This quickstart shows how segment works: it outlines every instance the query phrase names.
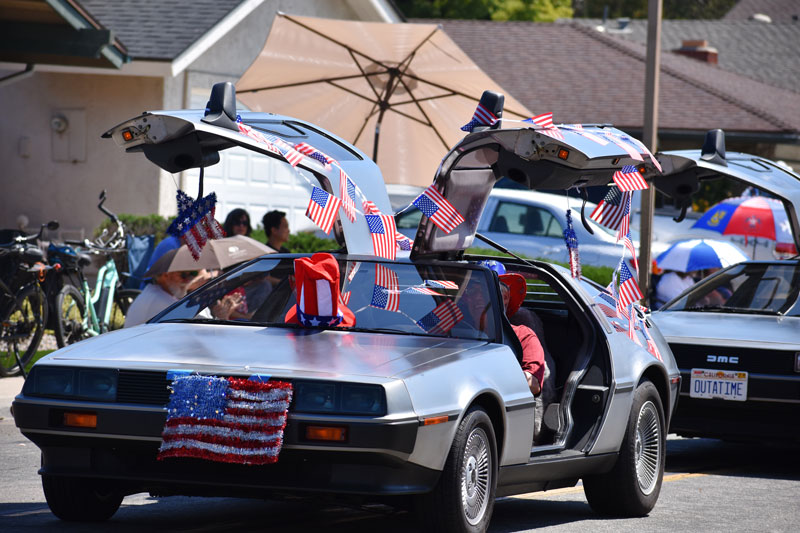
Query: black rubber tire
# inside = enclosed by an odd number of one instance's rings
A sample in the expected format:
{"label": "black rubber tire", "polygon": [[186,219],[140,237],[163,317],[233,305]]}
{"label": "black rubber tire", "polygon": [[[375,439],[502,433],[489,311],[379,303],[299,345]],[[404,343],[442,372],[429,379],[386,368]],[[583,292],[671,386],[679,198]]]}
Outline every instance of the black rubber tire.
{"label": "black rubber tire", "polygon": [[142,291],[135,289],[122,289],[115,291],[114,301],[112,305],[111,314],[109,318],[109,331],[120,329],[124,326],[124,321],[130,306],[133,301]]}
{"label": "black rubber tire", "polygon": [[0,376],[11,376],[19,374],[21,370],[15,355],[13,343],[9,339],[11,334],[19,340],[18,348],[22,362],[25,366],[35,355],[44,333],[44,328],[47,321],[48,308],[43,291],[38,285],[29,285],[21,290],[16,296],[16,302],[13,308],[7,311],[0,322]]}
{"label": "black rubber tire", "polygon": [[643,381],[636,389],[626,431],[615,466],[611,471],[605,474],[583,478],[584,491],[589,504],[594,511],[604,516],[627,517],[639,517],[647,515],[655,505],[659,495],[663,477],[666,451],[666,434],[662,402],[655,386],[649,381]]}
{"label": "black rubber tire", "polygon": [[54,332],[58,347],[61,348],[67,345],[72,344],[88,337],[84,329],[83,320],[86,315],[86,310],[84,298],[78,288],[69,284],[65,284],[56,296],[54,309],[57,314],[55,318]]}
{"label": "black rubber tire", "polygon": [[113,485],[103,481],[78,478],[43,475],[42,480],[43,489],[48,506],[55,516],[64,521],[93,522],[100,522],[108,520],[117,511],[121,504],[123,496]]}
{"label": "black rubber tire", "polygon": [[[491,519],[494,503],[498,469],[497,448],[493,425],[486,411],[479,407],[473,407],[465,415],[459,425],[449,451],[444,469],[437,484],[431,493],[420,495],[415,498],[415,509],[419,523],[423,530],[434,532],[463,533],[481,533],[487,530]],[[480,505],[472,520],[468,518],[462,495],[464,493],[468,501],[470,493],[480,496],[479,491],[470,491],[481,485],[485,486],[484,498],[477,498],[486,505]],[[470,452],[478,450],[478,457],[483,455],[481,451],[486,450],[485,459],[489,462],[485,471],[488,478],[485,483],[481,483],[481,477],[472,466],[476,465],[480,471],[480,464]],[[476,483],[469,483],[474,479]]]}

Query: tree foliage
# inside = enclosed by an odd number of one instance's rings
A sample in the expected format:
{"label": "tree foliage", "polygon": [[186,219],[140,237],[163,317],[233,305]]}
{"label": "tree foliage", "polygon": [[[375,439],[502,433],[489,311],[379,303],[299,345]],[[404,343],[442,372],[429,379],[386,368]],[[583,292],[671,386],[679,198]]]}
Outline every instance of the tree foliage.
{"label": "tree foliage", "polygon": [[[663,0],[663,19],[669,20],[678,19],[718,19],[725,15],[733,6],[737,0]],[[648,0],[574,0],[575,16],[591,18],[603,18],[605,6],[608,6],[607,18],[628,17],[634,19],[642,19],[647,18],[648,8]]]}
{"label": "tree foliage", "polygon": [[552,22],[559,18],[571,18],[573,12],[571,0],[395,0],[396,5],[407,18],[415,18],[475,19],[502,21],[510,20],[523,21]]}

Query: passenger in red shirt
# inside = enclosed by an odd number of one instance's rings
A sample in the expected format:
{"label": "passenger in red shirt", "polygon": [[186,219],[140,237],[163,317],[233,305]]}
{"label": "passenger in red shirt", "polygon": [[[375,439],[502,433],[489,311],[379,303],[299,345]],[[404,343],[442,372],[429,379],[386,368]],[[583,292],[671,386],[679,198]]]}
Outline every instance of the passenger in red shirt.
{"label": "passenger in red shirt", "polygon": [[[545,360],[544,351],[540,342],[536,334],[528,327],[524,325],[511,325],[521,344],[523,355],[521,365],[530,389],[533,395],[538,395],[540,394],[545,372]],[[510,299],[510,290],[508,285],[501,280],[500,286],[505,309],[507,309]]]}

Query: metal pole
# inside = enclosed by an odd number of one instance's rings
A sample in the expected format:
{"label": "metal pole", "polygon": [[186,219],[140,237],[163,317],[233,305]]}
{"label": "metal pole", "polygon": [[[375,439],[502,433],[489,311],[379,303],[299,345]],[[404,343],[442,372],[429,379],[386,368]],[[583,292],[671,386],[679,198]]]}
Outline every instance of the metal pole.
{"label": "metal pole", "polygon": [[[662,12],[662,0],[648,0],[648,24],[644,112],[643,143],[655,154],[657,146],[659,83],[661,45],[660,41]],[[653,217],[655,192],[652,184],[648,189],[642,192],[640,222],[640,262],[639,282],[642,291],[645,296],[649,293],[651,266],[652,221]]]}

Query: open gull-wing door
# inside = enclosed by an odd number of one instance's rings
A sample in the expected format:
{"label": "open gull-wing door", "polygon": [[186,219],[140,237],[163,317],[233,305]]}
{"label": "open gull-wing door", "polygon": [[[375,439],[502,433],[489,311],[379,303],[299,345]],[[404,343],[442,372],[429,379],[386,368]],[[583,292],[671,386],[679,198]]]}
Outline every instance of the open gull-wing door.
{"label": "open gull-wing door", "polygon": [[412,258],[428,254],[456,256],[472,245],[479,219],[492,188],[499,179],[506,177],[531,189],[566,189],[605,185],[612,182],[613,173],[626,165],[636,166],[643,175],[654,175],[658,171],[641,144],[623,132],[607,125],[571,125],[547,130],[528,123],[516,122],[514,128],[498,129],[486,129],[469,134],[447,153],[434,179],[435,186],[466,220],[447,234],[424,215],[421,219],[411,253]]}
{"label": "open gull-wing door", "polygon": [[[241,132],[238,125],[233,84],[215,84],[207,110],[154,111],[129,119],[104,133],[102,138],[112,138],[128,152],[143,152],[148,159],[166,171],[172,173],[198,168],[202,169],[220,162],[220,152],[237,146],[263,154],[288,165],[286,159],[273,147]],[[354,146],[332,134],[302,120],[268,113],[252,113],[242,112],[240,121],[259,133],[282,139],[292,146],[303,142],[330,157],[347,173],[359,191],[385,213],[392,211],[380,170],[375,163]],[[354,223],[344,216],[339,217],[333,228],[337,241],[351,253],[370,255],[374,254],[371,236],[363,215],[357,211]],[[326,165],[312,157],[303,157],[296,167],[311,183],[338,197],[340,173],[336,165]]]}
{"label": "open gull-wing door", "polygon": [[680,221],[693,200],[691,196],[699,190],[701,181],[722,178],[728,178],[762,190],[781,200],[786,211],[795,246],[799,249],[798,240],[800,229],[798,222],[798,208],[800,208],[800,175],[767,159],[749,154],[734,152],[726,153],[723,130],[712,130],[707,133],[703,147],[699,150],[686,150],[658,152],[657,158],[661,164],[663,172],[649,173],[656,188],[674,200],[676,206],[684,211],[675,219]]}

